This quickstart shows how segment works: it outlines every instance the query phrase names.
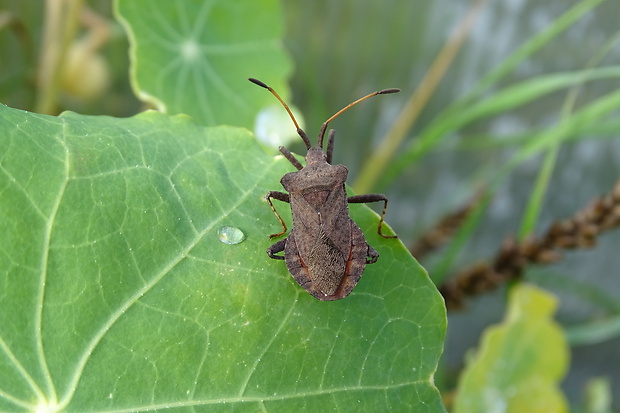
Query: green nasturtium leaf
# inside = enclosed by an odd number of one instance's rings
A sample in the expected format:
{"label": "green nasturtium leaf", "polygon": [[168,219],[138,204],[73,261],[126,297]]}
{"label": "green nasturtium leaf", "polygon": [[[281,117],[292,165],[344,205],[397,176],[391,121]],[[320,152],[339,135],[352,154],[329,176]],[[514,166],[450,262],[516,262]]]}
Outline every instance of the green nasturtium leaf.
{"label": "green nasturtium leaf", "polygon": [[[248,130],[227,126],[204,128],[184,116],[171,117],[152,111],[127,119],[82,116],[70,113],[54,118],[0,107],[0,378],[0,411],[141,411],[164,408],[218,411],[395,411],[444,412],[433,377],[442,349],[447,319],[443,301],[426,274],[397,239],[383,239],[375,232],[379,216],[363,205],[351,205],[351,213],[381,256],[376,264],[369,265],[356,289],[345,299],[334,302],[319,302],[296,284],[281,261],[269,259],[264,250],[271,244],[266,235],[279,231],[279,224],[263,198],[268,190],[280,189],[279,178],[294,168],[284,158],[266,156]],[[277,206],[290,224],[286,204]]]}
{"label": "green nasturtium leaf", "polygon": [[483,336],[480,348],[468,365],[461,378],[454,409],[455,413],[501,412],[512,413],[528,412],[537,413],[559,413],[567,411],[568,404],[559,388],[559,383],[568,368],[569,356],[568,346],[562,329],[552,318],[557,306],[557,300],[550,294],[536,287],[526,284],[519,284],[511,290],[508,314],[504,322],[498,326],[488,328]]}
{"label": "green nasturtium leaf", "polygon": [[136,95],[163,112],[171,114],[186,113],[204,125],[213,126],[223,124],[242,126],[252,129],[258,110],[274,103],[273,96],[247,82],[247,77],[256,77],[270,84],[285,98],[289,95],[286,79],[292,70],[292,62],[282,44],[284,24],[279,0],[187,0],[179,1],[117,0],[115,4],[116,14],[128,33],[131,45],[131,81]]}

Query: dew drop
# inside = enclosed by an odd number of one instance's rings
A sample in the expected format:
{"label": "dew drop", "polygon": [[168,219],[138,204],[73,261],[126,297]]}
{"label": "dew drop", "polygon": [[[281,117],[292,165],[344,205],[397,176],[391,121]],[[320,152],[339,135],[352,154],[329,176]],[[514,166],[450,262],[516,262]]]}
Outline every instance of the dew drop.
{"label": "dew drop", "polygon": [[218,236],[221,242],[228,244],[238,244],[242,242],[245,238],[245,234],[240,229],[235,227],[227,226],[220,228],[218,232]]}

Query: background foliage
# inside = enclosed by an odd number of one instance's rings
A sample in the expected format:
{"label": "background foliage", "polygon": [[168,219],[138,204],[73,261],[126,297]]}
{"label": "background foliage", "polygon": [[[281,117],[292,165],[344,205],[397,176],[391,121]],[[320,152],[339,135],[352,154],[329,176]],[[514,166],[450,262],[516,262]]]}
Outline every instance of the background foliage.
{"label": "background foliage", "polygon": [[[108,1],[85,3],[103,21],[77,13],[80,2],[70,2],[66,36],[52,37],[43,23],[53,18],[34,2],[2,1],[0,47],[11,59],[0,59],[0,100],[8,106],[56,115],[62,108],[84,113],[130,116],[144,109],[132,92],[168,114],[188,113],[201,124],[227,123],[251,127],[253,115],[265,105],[277,104],[269,94],[244,80],[248,75],[263,79],[302,110],[311,138],[326,118],[357,97],[379,88],[400,87],[403,93],[364,103],[332,122],[337,132],[335,161],[347,165],[354,188],[360,192],[383,191],[391,198],[388,220],[405,243],[409,245],[443,215],[456,209],[484,188],[486,200],[447,247],[420,259],[437,285],[480,260],[488,259],[509,234],[521,239],[542,234],[553,221],[573,215],[595,197],[608,192],[618,178],[618,48],[613,1],[585,0],[568,5],[563,1],[480,1],[465,3],[392,0],[386,3],[344,0],[305,2],[267,2],[264,8],[248,13],[243,1],[227,2],[216,22],[234,20],[231,24],[208,24],[204,32],[183,23],[211,15],[182,12],[174,6],[153,10],[139,2],[127,2],[139,10],[124,11],[146,21],[131,27],[126,16],[115,22]],[[611,409],[611,394],[618,393],[618,327],[617,231],[600,237],[596,249],[569,253],[553,266],[529,268],[525,279],[549,290],[558,298],[557,319],[571,346],[566,378],[556,376],[550,381],[563,384],[555,411],[564,411],[569,401],[572,410]],[[461,374],[468,349],[480,346],[480,359],[495,360],[484,352],[494,349],[480,336],[488,325],[500,322],[508,304],[504,287],[496,293],[469,300],[465,311],[451,313],[446,348],[437,376],[446,406],[458,406],[482,380],[468,372]],[[22,223],[25,211],[8,202],[1,211],[5,217],[13,210],[21,219],[7,220],[24,240],[6,250],[3,257],[12,257],[28,245],[32,225]],[[217,135],[178,118],[165,128],[174,140]],[[110,119],[102,122],[118,127],[106,139],[165,122],[153,115],[141,115],[120,126]],[[36,202],[40,188],[30,182],[31,172],[3,174],[3,200],[17,181]],[[23,170],[34,161],[24,151],[5,152],[17,154],[0,160],[5,171]],[[55,45],[59,54],[87,50],[85,64],[51,65]],[[14,147],[22,122],[6,123],[5,149]],[[530,349],[533,358],[556,353],[558,343],[536,343]],[[63,136],[51,133],[57,118],[37,118],[40,136]],[[95,119],[70,115],[60,119],[63,125],[99,125]],[[153,194],[137,191],[136,203],[166,199],[159,189]],[[415,300],[406,317],[416,321],[427,302]],[[264,190],[278,189],[276,167],[273,176],[265,176]],[[98,211],[92,195],[73,204]],[[510,392],[496,395],[489,403],[510,403]],[[369,266],[362,282],[374,281],[373,271],[384,271]],[[227,84],[210,84],[219,69]],[[300,402],[308,407],[317,394],[310,392]],[[355,291],[375,291],[376,284],[361,285]],[[54,394],[47,379],[42,389],[42,395]],[[283,270],[281,275],[293,293],[295,286]],[[238,248],[252,248],[251,234]],[[180,151],[162,146],[152,153]],[[241,157],[231,159],[236,168],[244,164]],[[392,255],[380,250],[383,265]],[[257,41],[245,50],[241,45],[249,39]],[[271,228],[274,220],[267,212],[265,224]],[[195,39],[206,46],[196,54]],[[373,219],[353,211],[356,220]],[[467,16],[475,18],[474,24],[462,25]],[[106,153],[96,144],[87,151]],[[86,161],[105,164],[111,157]],[[243,230],[258,230],[261,220]],[[140,46],[140,26],[147,37]],[[55,75],[42,82],[41,72]],[[432,294],[434,312],[440,301]],[[233,16],[249,16],[247,24]],[[441,341],[441,335],[431,335],[435,344]],[[124,27],[132,40],[131,54]],[[2,264],[8,275],[15,267]],[[290,170],[285,161],[278,173]],[[442,46],[454,47],[452,57]],[[216,8],[223,2],[203,2]],[[300,143],[290,148],[303,153]],[[141,157],[135,165],[149,165]],[[434,59],[443,56],[444,68]],[[124,203],[115,210],[124,215]],[[133,64],[130,84],[129,55]],[[163,138],[154,133],[153,144]],[[402,249],[397,261],[406,260]],[[429,372],[438,347],[430,358]],[[489,369],[504,362],[499,358]],[[287,118],[283,127],[291,132]],[[540,316],[528,318],[534,324]]]}

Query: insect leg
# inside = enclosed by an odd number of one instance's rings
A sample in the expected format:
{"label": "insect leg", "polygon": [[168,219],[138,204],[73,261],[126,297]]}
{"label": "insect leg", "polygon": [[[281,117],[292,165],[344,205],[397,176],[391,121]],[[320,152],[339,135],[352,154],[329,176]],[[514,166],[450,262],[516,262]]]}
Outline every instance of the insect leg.
{"label": "insect leg", "polygon": [[270,191],[265,197],[270,206],[283,228],[281,232],[274,234],[269,235],[270,240],[272,238],[278,237],[282,235],[287,231],[287,227],[283,220],[275,208],[271,201],[271,198],[279,200],[283,202],[290,203],[290,199],[289,194],[277,191]]}
{"label": "insect leg", "polygon": [[280,151],[286,158],[290,162],[299,170],[303,169],[303,167],[301,164],[288,149],[280,145],[279,149]]}
{"label": "insect leg", "polygon": [[284,256],[276,255],[274,254],[284,251],[286,242],[286,239],[277,242],[270,246],[266,251],[270,258],[275,259],[284,260],[285,258]]}
{"label": "insect leg", "polygon": [[388,200],[386,196],[382,194],[365,194],[363,195],[359,195],[351,196],[347,198],[348,203],[359,203],[378,202],[383,201],[384,205],[380,220],[378,226],[378,232],[382,237],[387,238],[397,238],[396,234],[392,236],[384,235],[382,232],[382,226],[384,219],[386,213]]}
{"label": "insect leg", "polygon": [[368,251],[366,259],[366,264],[371,264],[376,262],[379,256],[379,254],[372,246],[368,245]]}

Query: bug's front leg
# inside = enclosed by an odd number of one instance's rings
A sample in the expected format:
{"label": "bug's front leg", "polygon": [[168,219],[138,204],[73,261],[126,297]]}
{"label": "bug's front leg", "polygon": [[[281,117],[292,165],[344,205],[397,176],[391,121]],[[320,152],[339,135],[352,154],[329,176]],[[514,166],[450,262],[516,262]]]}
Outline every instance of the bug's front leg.
{"label": "bug's front leg", "polygon": [[378,232],[382,237],[387,238],[397,238],[397,235],[389,236],[382,233],[382,226],[384,219],[386,213],[388,200],[386,196],[382,194],[365,194],[363,195],[359,195],[351,196],[347,198],[348,203],[361,203],[378,202],[383,201],[384,205],[380,220],[378,226]]}
{"label": "bug's front leg", "polygon": [[[272,198],[279,200],[283,202],[290,203],[290,199],[289,194],[277,191],[270,191],[265,197],[270,206],[283,228],[281,232],[274,234],[269,235],[270,239],[281,236],[287,231],[287,227],[283,220],[275,208],[271,200]],[[275,245],[279,243],[273,244]]]}
{"label": "bug's front leg", "polygon": [[283,260],[286,258],[284,256],[276,255],[274,254],[284,251],[286,242],[286,239],[277,242],[270,246],[266,251],[270,258],[274,259]]}

